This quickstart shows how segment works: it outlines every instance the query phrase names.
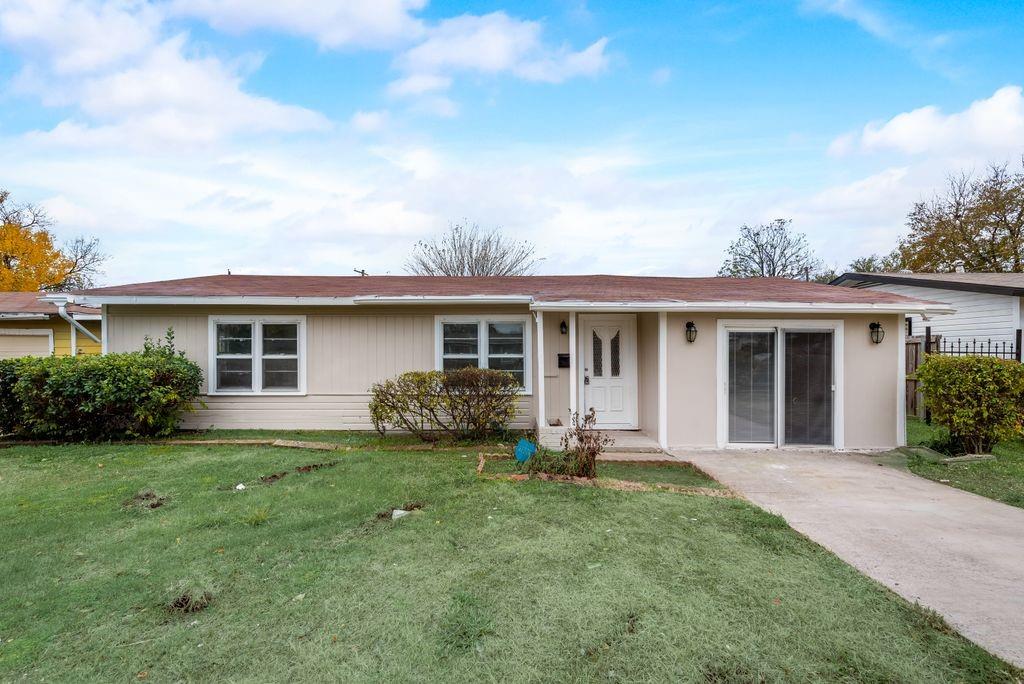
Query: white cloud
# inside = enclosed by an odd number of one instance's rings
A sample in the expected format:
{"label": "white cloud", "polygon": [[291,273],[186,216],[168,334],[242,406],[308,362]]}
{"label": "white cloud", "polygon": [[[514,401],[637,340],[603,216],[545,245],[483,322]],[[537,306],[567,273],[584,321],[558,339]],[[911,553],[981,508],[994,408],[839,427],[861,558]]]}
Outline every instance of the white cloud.
{"label": "white cloud", "polygon": [[539,22],[517,19],[499,11],[484,15],[464,15],[444,20],[428,30],[426,39],[399,56],[395,65],[407,75],[391,84],[390,91],[398,95],[411,95],[447,89],[451,84],[451,75],[460,72],[488,75],[509,74],[528,81],[559,83],[578,76],[594,76],[607,69],[608,57],[605,52],[608,39],[602,38],[579,52],[566,47],[552,48],[542,42],[543,25]]}
{"label": "white cloud", "polygon": [[1021,86],[1006,86],[996,91],[991,97],[976,101],[963,111],[945,114],[936,106],[927,106],[896,115],[887,121],[868,123],[860,132],[844,134],[833,141],[829,148],[830,153],[841,156],[855,151],[872,152],[891,150],[907,154],[960,154],[1001,155],[1017,153],[1024,147],[1024,99]]}
{"label": "white cloud", "polygon": [[356,112],[350,119],[350,125],[357,131],[363,133],[372,133],[382,131],[386,126],[390,118],[388,110],[368,111],[361,111]]}
{"label": "white cloud", "polygon": [[388,91],[391,95],[400,96],[421,95],[425,93],[448,90],[452,83],[452,78],[448,76],[441,76],[424,73],[416,73],[395,81],[389,84]]}
{"label": "white cloud", "polygon": [[853,23],[873,37],[907,51],[922,66],[937,71],[950,78],[958,78],[962,73],[962,67],[944,58],[941,52],[953,43],[958,34],[949,32],[935,33],[925,32],[872,5],[870,0],[802,0],[801,6],[804,11],[828,14]]}
{"label": "white cloud", "polygon": [[25,3],[18,1],[0,3],[0,41],[22,54],[26,61],[11,85],[22,94],[37,96],[44,105],[71,108],[76,112],[49,131],[38,131],[30,135],[53,145],[105,147],[151,147],[166,144],[211,144],[239,134],[279,133],[324,130],[330,126],[326,118],[315,112],[244,92],[243,73],[258,66],[258,59],[242,59],[229,63],[211,55],[197,55],[184,34],[165,39],[159,36],[161,24],[156,8],[138,0],[86,0],[72,4],[63,0],[42,0]]}
{"label": "white cloud", "polygon": [[161,18],[155,8],[138,0],[5,0],[0,6],[0,41],[46,65],[56,73],[61,75],[88,73],[117,64],[142,53],[155,41]]}
{"label": "white cloud", "polygon": [[423,30],[422,23],[412,14],[426,6],[426,0],[173,0],[170,5],[170,12],[178,15],[200,18],[220,30],[236,32],[264,29],[311,37],[323,48],[335,49],[346,46],[371,47],[382,47],[406,42],[419,36]]}

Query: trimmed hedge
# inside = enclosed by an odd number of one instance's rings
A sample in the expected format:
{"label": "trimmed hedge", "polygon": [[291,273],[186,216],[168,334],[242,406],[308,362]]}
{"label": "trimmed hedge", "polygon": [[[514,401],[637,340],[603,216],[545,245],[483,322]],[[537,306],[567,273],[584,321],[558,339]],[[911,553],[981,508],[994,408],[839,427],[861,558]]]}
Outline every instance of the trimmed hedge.
{"label": "trimmed hedge", "polygon": [[72,441],[91,441],[159,436],[175,431],[181,412],[191,410],[202,389],[203,376],[200,368],[173,348],[173,337],[169,335],[167,344],[147,342],[143,351],[92,356],[25,358],[0,361],[0,428],[5,434]]}
{"label": "trimmed hedge", "polygon": [[916,372],[934,423],[948,428],[951,438],[951,450],[963,453],[988,453],[997,442],[1020,434],[1024,417],[1024,365],[1018,362],[989,357],[928,355]]}

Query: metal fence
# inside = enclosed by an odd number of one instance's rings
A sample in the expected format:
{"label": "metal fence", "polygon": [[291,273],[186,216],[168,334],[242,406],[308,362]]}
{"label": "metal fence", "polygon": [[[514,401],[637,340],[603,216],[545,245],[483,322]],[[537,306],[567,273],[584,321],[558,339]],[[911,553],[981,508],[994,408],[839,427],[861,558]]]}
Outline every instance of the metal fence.
{"label": "metal fence", "polygon": [[971,339],[948,339],[932,336],[930,325],[926,329],[924,339],[924,354],[930,353],[954,356],[987,356],[1013,360],[1021,363],[1022,357],[1022,329],[1016,330],[1014,342]]}

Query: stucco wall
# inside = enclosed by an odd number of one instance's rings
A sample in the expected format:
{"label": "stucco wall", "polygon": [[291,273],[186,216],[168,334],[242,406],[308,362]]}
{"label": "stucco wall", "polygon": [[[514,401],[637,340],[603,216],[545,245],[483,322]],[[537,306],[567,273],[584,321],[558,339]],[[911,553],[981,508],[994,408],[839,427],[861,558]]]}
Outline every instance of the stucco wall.
{"label": "stucco wall", "polygon": [[[902,329],[899,316],[857,315],[804,315],[784,317],[805,320],[844,320],[843,390],[845,449],[892,447],[897,443],[897,388],[902,379],[898,377],[898,354],[902,352]],[[717,391],[724,391],[724,387],[717,387],[718,319],[780,319],[778,315],[758,315],[670,314],[668,318],[668,348],[669,356],[668,379],[668,440],[670,446],[693,447],[713,447],[717,445]],[[873,321],[881,321],[887,333],[881,345],[870,342],[868,325]],[[693,321],[699,330],[697,340],[691,344],[686,343],[684,329],[686,321]]]}

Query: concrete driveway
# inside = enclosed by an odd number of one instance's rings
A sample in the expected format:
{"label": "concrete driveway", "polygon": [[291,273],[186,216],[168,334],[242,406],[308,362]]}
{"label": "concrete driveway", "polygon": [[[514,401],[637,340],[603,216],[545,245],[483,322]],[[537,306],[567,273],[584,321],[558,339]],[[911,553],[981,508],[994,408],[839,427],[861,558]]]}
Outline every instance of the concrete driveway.
{"label": "concrete driveway", "polygon": [[762,508],[785,517],[790,525],[906,599],[935,609],[964,636],[1017,666],[1024,666],[1024,511],[889,467],[881,467],[863,455],[796,451],[757,451],[733,450],[713,452],[674,452],[673,456],[693,463]]}

